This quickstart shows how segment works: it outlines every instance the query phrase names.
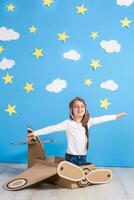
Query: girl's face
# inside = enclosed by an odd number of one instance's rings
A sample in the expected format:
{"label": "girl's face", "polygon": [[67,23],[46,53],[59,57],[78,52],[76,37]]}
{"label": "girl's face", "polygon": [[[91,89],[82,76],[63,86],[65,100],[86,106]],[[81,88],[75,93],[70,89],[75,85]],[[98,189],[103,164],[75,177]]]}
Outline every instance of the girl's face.
{"label": "girl's face", "polygon": [[78,100],[76,100],[73,104],[72,110],[74,118],[76,119],[81,118],[84,116],[86,109],[84,103]]}

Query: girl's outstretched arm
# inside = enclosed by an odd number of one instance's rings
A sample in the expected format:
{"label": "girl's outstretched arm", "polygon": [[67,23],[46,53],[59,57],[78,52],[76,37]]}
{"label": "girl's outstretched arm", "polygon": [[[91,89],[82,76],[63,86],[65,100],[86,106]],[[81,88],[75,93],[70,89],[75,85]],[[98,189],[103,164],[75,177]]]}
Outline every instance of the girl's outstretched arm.
{"label": "girl's outstretched arm", "polygon": [[90,126],[94,125],[107,122],[110,121],[115,120],[122,117],[126,116],[126,113],[122,112],[123,113],[119,113],[111,115],[107,115],[96,117],[90,118],[88,123],[88,127],[92,127]]}
{"label": "girl's outstretched arm", "polygon": [[64,131],[68,128],[67,127],[68,120],[66,120],[62,122],[55,125],[48,126],[44,128],[37,130],[34,131],[28,134],[27,138],[29,139],[27,140],[35,139],[36,137],[36,136],[49,134],[55,132],[59,132]]}

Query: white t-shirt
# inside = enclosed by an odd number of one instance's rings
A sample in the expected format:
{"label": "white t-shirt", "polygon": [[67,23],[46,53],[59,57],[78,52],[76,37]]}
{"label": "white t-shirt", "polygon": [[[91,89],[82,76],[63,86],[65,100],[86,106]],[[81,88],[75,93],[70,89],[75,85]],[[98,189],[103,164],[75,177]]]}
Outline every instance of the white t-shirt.
{"label": "white t-shirt", "polygon": [[[68,119],[64,121],[55,125],[50,126],[34,131],[34,134],[35,136],[44,135],[54,132],[58,132],[65,131],[66,133],[68,143],[67,152],[67,153],[75,155],[86,155],[87,149],[86,151],[87,138],[85,134],[85,129],[82,125],[82,123],[79,123],[73,120],[69,119]],[[116,119],[116,115],[106,115],[98,117],[90,118],[88,124],[88,129],[93,125],[100,124],[98,123],[103,123],[109,121],[115,120]]]}

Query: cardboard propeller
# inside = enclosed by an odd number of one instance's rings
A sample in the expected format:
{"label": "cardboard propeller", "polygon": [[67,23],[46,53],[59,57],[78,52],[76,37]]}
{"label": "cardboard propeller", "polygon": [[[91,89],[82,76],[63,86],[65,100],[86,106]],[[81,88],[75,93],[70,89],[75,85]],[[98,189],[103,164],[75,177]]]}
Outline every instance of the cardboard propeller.
{"label": "cardboard propeller", "polygon": [[[35,137],[33,141],[23,142],[20,144],[27,144],[28,146],[28,169],[18,175],[3,185],[3,189],[12,191],[16,190],[19,190],[27,187],[44,180],[45,181],[51,183],[56,184],[60,186],[72,189],[83,187],[93,184],[98,184],[105,183],[111,180],[112,176],[112,172],[110,170],[104,169],[98,169],[100,170],[95,169],[95,165],[91,163],[87,165],[82,166],[78,166],[66,161],[65,162],[63,157],[46,157],[45,152],[45,150],[39,137]],[[30,127],[28,127],[28,134],[32,133],[33,129]]]}

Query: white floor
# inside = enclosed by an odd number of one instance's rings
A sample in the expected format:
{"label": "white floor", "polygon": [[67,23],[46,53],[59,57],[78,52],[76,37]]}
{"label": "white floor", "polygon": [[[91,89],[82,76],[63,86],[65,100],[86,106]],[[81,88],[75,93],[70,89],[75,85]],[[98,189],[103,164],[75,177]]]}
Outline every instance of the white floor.
{"label": "white floor", "polygon": [[112,170],[113,174],[113,178],[111,182],[106,184],[100,185],[94,185],[83,188],[75,189],[74,190],[63,188],[50,184],[46,183],[42,183],[38,184],[33,187],[17,191],[5,191],[1,186],[11,178],[18,174],[22,171],[26,169],[26,165],[22,164],[16,164],[0,163],[0,200],[134,200],[134,168],[107,168]]}

